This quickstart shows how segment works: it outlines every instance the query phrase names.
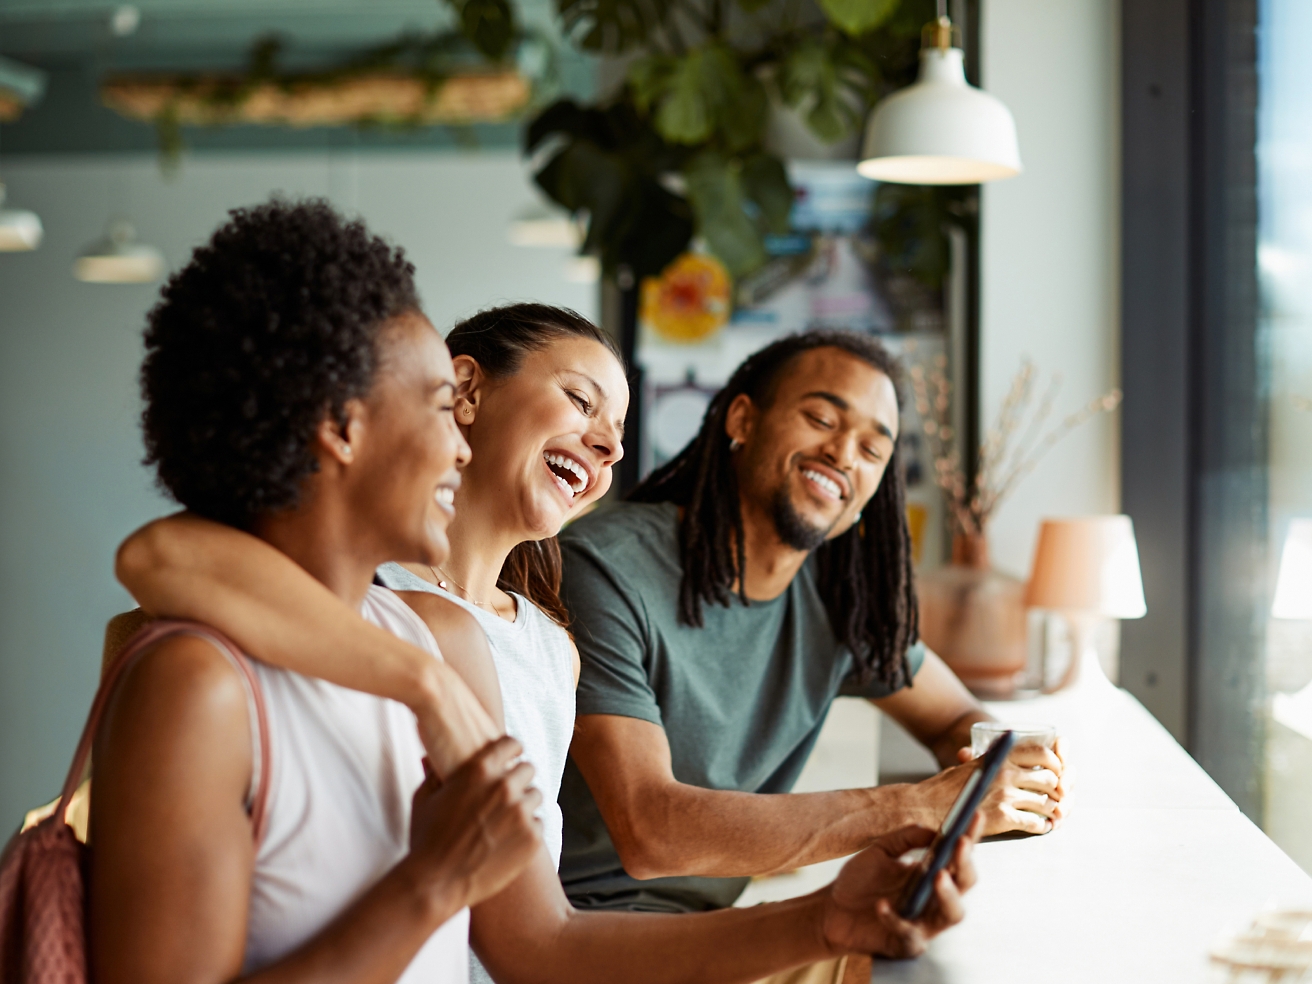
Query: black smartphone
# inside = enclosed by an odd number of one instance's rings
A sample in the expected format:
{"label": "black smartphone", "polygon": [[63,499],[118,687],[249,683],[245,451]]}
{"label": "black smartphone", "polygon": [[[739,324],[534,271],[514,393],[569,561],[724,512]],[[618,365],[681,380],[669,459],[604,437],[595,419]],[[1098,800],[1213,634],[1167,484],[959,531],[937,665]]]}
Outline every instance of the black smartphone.
{"label": "black smartphone", "polygon": [[957,798],[948,812],[917,873],[909,882],[898,904],[899,916],[908,921],[920,918],[933,892],[933,886],[938,873],[949,863],[958,842],[968,828],[979,806],[1015,742],[1015,732],[1005,731],[996,738],[981,758],[980,763],[971,773]]}

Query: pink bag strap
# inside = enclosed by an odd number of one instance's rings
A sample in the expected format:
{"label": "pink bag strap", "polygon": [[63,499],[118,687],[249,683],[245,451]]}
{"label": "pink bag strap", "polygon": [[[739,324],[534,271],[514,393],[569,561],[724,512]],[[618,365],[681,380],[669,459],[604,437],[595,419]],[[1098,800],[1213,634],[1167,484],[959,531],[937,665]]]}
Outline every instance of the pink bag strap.
{"label": "pink bag strap", "polygon": [[193,635],[206,639],[227,655],[243,675],[254,703],[258,726],[260,763],[259,778],[250,811],[254,841],[258,847],[264,835],[271,769],[271,746],[265,701],[260,683],[247,657],[219,631],[200,623],[178,620],[159,620],[144,627],[132,637],[104,673],[81,736],[54,815],[62,820],[68,803],[81,781],[100,722],[116,684],[132,661],[145,649],[166,637],[182,634]]}

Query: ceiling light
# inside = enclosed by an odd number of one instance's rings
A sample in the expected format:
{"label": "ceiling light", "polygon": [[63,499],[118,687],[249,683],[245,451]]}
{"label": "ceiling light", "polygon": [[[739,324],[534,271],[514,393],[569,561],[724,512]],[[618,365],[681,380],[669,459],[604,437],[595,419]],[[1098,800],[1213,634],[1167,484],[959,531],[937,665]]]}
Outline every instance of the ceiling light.
{"label": "ceiling light", "polygon": [[508,240],[512,245],[530,247],[551,247],[577,249],[584,239],[582,224],[567,213],[540,205],[535,205],[523,210],[510,224],[508,231]]}
{"label": "ceiling light", "polygon": [[953,25],[945,13],[946,0],[939,0],[939,17],[924,28],[918,82],[885,98],[872,110],[858,171],[865,177],[886,182],[929,185],[973,184],[1013,177],[1022,171],[1013,116],[1002,102],[966,82],[962,48],[953,44]]}
{"label": "ceiling light", "polygon": [[147,283],[158,279],[164,268],[164,258],[158,250],[151,246],[136,242],[134,229],[127,221],[119,220],[111,224],[105,238],[95,243],[79,256],[74,265],[74,276],[79,280],[92,283]]}
{"label": "ceiling light", "polygon": [[115,9],[110,18],[110,31],[116,37],[126,37],[134,34],[140,25],[141,17],[140,10],[136,6],[125,4]]}
{"label": "ceiling light", "polygon": [[579,283],[584,284],[595,283],[600,279],[601,267],[599,258],[589,255],[571,257],[566,263],[564,270],[565,280],[572,283]]}
{"label": "ceiling light", "polygon": [[[27,210],[7,209],[0,209],[0,251],[9,252],[36,250],[42,240],[43,230],[40,218],[33,212]],[[0,206],[5,201],[5,189],[3,183],[0,183]]]}

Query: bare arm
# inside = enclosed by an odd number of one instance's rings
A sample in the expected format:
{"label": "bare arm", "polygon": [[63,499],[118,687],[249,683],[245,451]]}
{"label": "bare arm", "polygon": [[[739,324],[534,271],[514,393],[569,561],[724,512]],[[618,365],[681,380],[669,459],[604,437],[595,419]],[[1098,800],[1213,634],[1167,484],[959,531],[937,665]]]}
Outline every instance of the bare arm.
{"label": "bare arm", "polygon": [[767,875],[854,853],[868,847],[876,838],[910,824],[936,828],[966,777],[964,769],[924,783],[811,793],[765,794],[708,789],[679,782],[673,775],[668,739],[663,729],[646,721],[614,715],[586,715],[579,718],[570,752],[593,794],[626,871],[639,879],[686,875],[726,877]]}
{"label": "bare arm", "polygon": [[[242,803],[250,781],[252,752],[245,692],[230,664],[209,644],[197,638],[168,638],[131,669],[112,702],[95,746],[95,795],[92,799],[91,954],[93,977],[104,984],[214,984],[239,978],[244,950],[253,858],[252,834]],[[293,954],[245,979],[262,984],[386,984],[395,980],[434,930],[464,906],[496,892],[519,873],[539,844],[531,812],[537,800],[525,792],[531,769],[506,770],[519,748],[508,738],[479,753],[439,791],[431,780],[416,794],[412,851],[336,920]]]}
{"label": "bare arm", "polygon": [[146,611],[159,616],[194,619],[221,629],[248,652],[269,663],[347,687],[399,701],[415,711],[422,739],[438,775],[448,775],[501,732],[455,671],[426,653],[366,621],[284,554],[254,536],[183,512],[151,523],[135,533],[119,548],[115,566],[118,578]]}
{"label": "bare arm", "polygon": [[914,678],[913,685],[899,690],[887,697],[872,701],[879,709],[893,718],[934,755],[940,766],[945,768],[959,764],[958,750],[971,744],[970,731],[972,723],[993,719],[936,654],[927,650],[924,660]]}

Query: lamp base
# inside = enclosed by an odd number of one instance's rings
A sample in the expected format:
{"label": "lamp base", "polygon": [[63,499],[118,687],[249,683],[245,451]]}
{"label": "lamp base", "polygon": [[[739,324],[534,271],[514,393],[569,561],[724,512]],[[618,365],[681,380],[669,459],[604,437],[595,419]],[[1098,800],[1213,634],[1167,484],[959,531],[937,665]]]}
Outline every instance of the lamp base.
{"label": "lamp base", "polygon": [[1095,643],[1095,634],[1098,622],[1098,616],[1085,612],[1064,612],[1069,627],[1071,643],[1071,658],[1060,680],[1053,684],[1046,683],[1042,691],[1047,694],[1086,688],[1114,686],[1102,668]]}

